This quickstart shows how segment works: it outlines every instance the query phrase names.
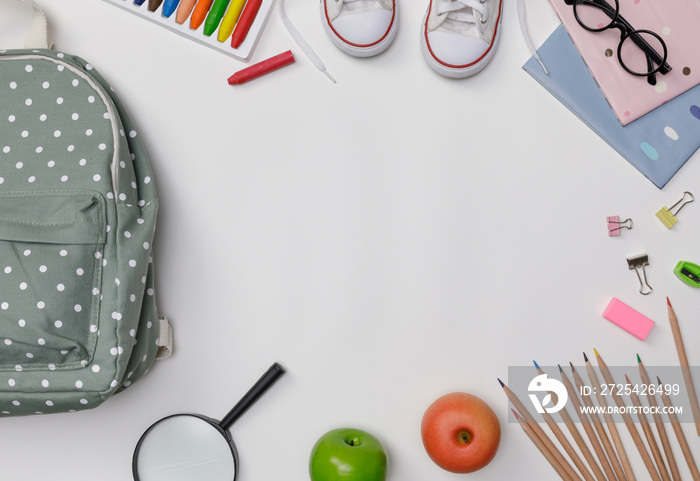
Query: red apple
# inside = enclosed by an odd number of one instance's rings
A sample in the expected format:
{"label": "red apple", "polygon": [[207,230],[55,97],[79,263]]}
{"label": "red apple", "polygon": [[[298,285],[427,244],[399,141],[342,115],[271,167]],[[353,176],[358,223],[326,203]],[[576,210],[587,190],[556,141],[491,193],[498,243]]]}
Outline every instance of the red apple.
{"label": "red apple", "polygon": [[429,406],[422,419],[421,428],[422,441],[429,457],[442,469],[455,473],[470,473],[485,467],[494,457],[498,449],[501,435],[499,420],[490,406],[477,396],[466,393],[455,392],[442,396]]}

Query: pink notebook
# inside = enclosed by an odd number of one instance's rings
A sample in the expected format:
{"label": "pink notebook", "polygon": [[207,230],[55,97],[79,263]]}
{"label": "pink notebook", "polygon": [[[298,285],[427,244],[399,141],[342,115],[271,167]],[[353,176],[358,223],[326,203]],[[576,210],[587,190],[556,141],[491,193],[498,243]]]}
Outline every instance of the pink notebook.
{"label": "pink notebook", "polygon": [[[574,15],[572,5],[567,5],[564,0],[549,0],[554,8],[608,102],[612,110],[622,125],[626,125],[700,83],[700,0],[619,0],[620,14],[636,29],[647,29],[657,33],[666,43],[668,51],[667,62],[673,69],[666,75],[656,74],[657,83],[654,87],[648,83],[646,77],[638,77],[630,74],[621,67],[616,53],[620,38],[619,30],[611,29],[598,33],[587,31],[580,26]],[[607,1],[614,6],[614,0]]]}

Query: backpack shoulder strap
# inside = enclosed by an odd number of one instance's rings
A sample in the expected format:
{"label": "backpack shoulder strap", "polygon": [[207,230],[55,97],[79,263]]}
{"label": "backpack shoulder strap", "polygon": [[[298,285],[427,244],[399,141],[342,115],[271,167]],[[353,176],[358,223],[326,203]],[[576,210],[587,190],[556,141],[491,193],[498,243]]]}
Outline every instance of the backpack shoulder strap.
{"label": "backpack shoulder strap", "polygon": [[50,48],[48,40],[48,23],[44,13],[34,0],[17,0],[29,5],[34,9],[34,13],[30,29],[26,38],[24,49],[46,49]]}

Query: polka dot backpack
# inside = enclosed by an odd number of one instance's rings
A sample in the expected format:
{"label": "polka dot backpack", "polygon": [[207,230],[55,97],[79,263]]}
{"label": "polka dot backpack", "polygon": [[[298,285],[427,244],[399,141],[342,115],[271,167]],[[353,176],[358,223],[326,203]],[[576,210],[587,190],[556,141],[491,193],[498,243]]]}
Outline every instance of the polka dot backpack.
{"label": "polka dot backpack", "polygon": [[151,169],[140,140],[120,101],[97,71],[82,59],[48,49],[46,17],[32,0],[20,0],[34,7],[34,17],[24,50],[0,50],[0,414],[5,416],[72,411],[93,408],[138,379],[150,368],[156,357],[168,357],[173,334],[167,321],[158,317],[153,289],[152,243],[158,204]]}

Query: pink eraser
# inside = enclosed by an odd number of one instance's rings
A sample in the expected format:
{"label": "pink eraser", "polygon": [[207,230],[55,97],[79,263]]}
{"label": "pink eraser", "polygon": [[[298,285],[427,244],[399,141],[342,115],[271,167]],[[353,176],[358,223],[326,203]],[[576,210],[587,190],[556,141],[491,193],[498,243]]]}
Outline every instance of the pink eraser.
{"label": "pink eraser", "polygon": [[651,320],[625,304],[616,298],[612,298],[603,313],[603,317],[640,339],[645,340],[655,323]]}
{"label": "pink eraser", "polygon": [[608,236],[620,236],[620,227],[619,216],[611,216],[606,218],[608,230]]}

